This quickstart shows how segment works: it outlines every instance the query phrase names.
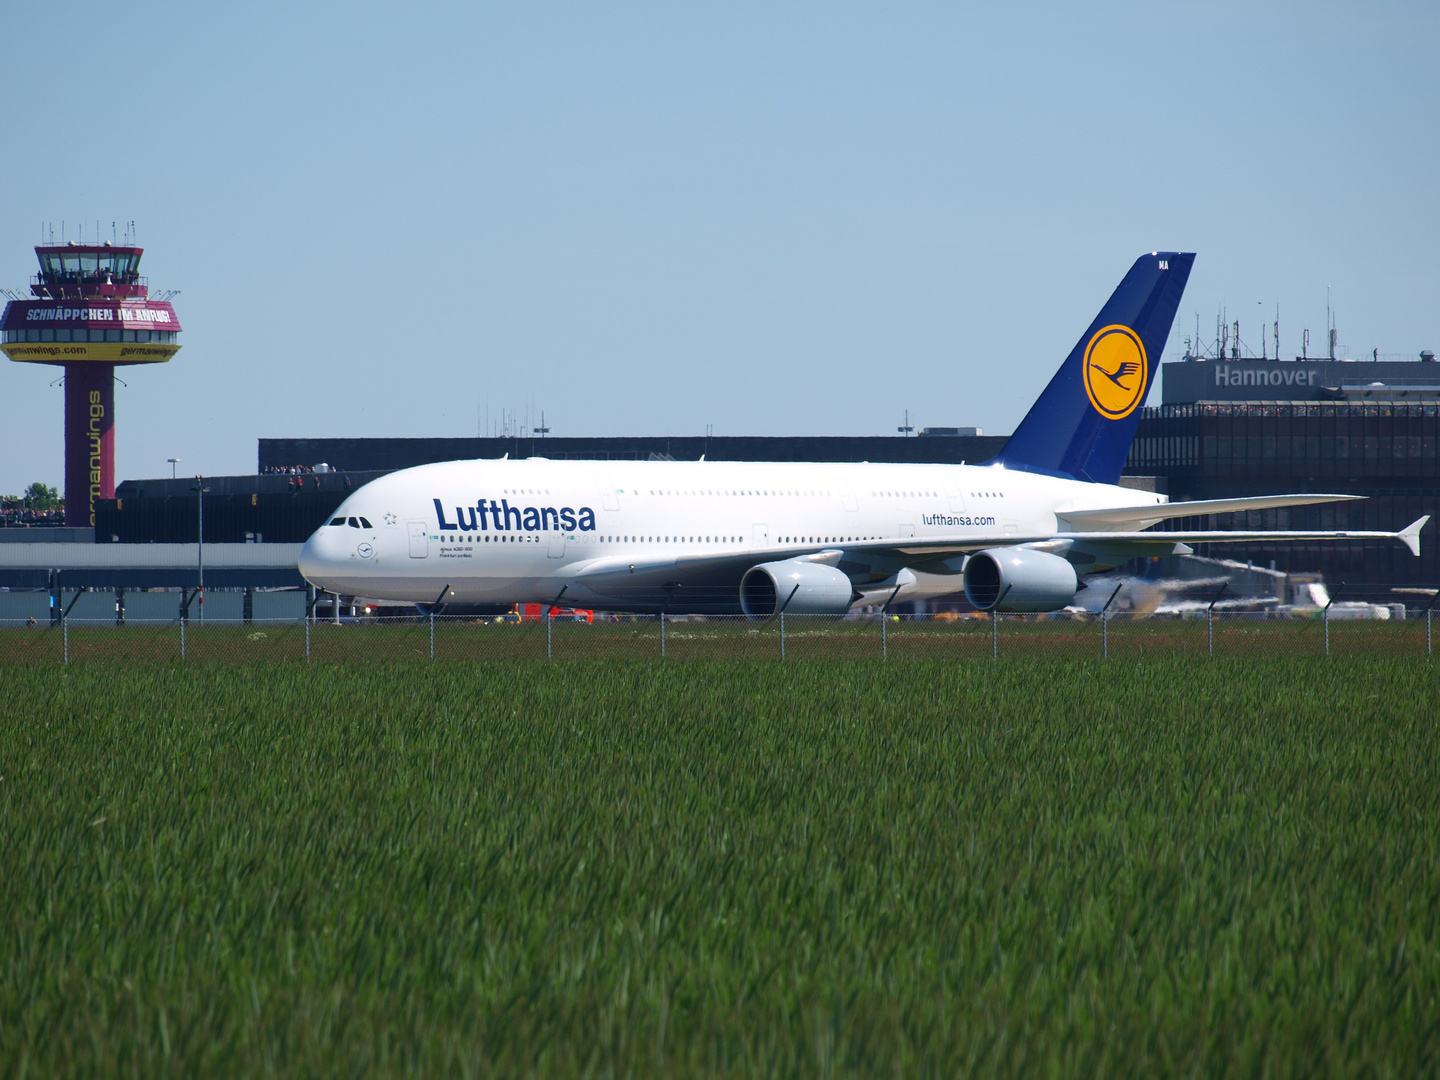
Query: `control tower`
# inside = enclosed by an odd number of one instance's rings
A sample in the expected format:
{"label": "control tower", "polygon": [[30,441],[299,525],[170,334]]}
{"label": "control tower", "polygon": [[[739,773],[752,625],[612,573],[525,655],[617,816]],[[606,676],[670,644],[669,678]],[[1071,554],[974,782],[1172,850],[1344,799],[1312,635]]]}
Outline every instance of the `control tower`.
{"label": "control tower", "polygon": [[167,362],[178,350],[179,323],[171,303],[149,298],[148,282],[139,273],[142,247],[71,244],[35,247],[41,271],[31,280],[32,299],[11,300],[0,317],[0,349],[13,361],[63,366],[65,413],[65,518],[67,526],[94,526],[94,500],[114,498],[114,370],[117,366]]}

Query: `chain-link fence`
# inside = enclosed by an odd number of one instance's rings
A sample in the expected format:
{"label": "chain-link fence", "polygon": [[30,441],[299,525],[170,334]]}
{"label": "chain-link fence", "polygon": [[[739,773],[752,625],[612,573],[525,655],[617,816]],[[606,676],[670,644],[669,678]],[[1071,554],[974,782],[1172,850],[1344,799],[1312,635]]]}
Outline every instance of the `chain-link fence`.
{"label": "chain-link fence", "polygon": [[316,620],[126,620],[122,625],[110,620],[62,618],[54,624],[0,619],[0,664],[207,662],[487,661],[634,660],[997,659],[1016,657],[1132,658],[1146,656],[1304,656],[1373,654],[1430,656],[1433,648],[1432,608],[1367,605],[1296,612],[1200,610],[1170,615],[1123,612],[1047,615],[867,614],[839,616],[783,616],[762,622],[736,617],[603,615],[476,619],[450,616]]}

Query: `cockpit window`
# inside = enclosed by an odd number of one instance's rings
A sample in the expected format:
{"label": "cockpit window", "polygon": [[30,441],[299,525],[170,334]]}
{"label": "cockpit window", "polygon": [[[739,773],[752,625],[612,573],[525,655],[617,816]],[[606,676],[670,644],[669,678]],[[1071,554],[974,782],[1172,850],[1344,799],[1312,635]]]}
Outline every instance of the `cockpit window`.
{"label": "cockpit window", "polygon": [[347,520],[343,517],[337,517],[332,519],[329,523],[330,526],[344,526]]}
{"label": "cockpit window", "polygon": [[374,528],[368,519],[362,516],[359,519],[361,527],[368,530]]}
{"label": "cockpit window", "polygon": [[360,528],[360,524],[358,518],[352,516],[348,518],[348,525],[353,528]]}

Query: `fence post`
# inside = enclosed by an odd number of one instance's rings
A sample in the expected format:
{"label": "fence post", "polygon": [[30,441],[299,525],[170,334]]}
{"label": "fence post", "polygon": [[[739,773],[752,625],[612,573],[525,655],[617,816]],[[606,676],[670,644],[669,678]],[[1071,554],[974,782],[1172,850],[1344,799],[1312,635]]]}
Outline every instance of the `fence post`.
{"label": "fence post", "polygon": [[882,660],[888,659],[888,645],[886,627],[888,619],[888,608],[904,584],[897,584],[895,588],[887,598],[881,609],[882,637]]}
{"label": "fence post", "polygon": [[180,622],[180,650],[182,662],[186,657],[186,624],[188,620],[182,615]]}
{"label": "fence post", "polygon": [[1327,602],[1322,611],[1322,619],[1324,627],[1324,647],[1325,655],[1328,656],[1330,652],[1330,641],[1328,615],[1329,608],[1334,603],[1335,599],[1343,589],[1345,582],[1340,582],[1334,593],[1329,595]]}
{"label": "fence post", "polygon": [[785,658],[785,617],[783,609],[779,616],[780,648],[780,657],[783,662]]}
{"label": "fence post", "polygon": [[552,658],[552,631],[555,608],[567,590],[569,584],[565,584],[550,605],[546,614],[546,630],[547,662]]}
{"label": "fence post", "polygon": [[1215,656],[1215,605],[1220,602],[1220,598],[1230,586],[1230,579],[1226,578],[1215,591],[1215,595],[1210,601],[1210,606],[1205,609],[1205,647],[1211,656]]}
{"label": "fence post", "polygon": [[429,638],[429,660],[433,663],[435,655],[435,610],[445,599],[450,590],[450,583],[448,583],[440,592],[433,603],[428,606]]}
{"label": "fence post", "polygon": [[68,636],[68,619],[70,612],[84,593],[89,590],[81,586],[76,592],[69,605],[63,605],[63,589],[60,593],[59,620],[62,630],[64,664],[68,665],[69,661]]}
{"label": "fence post", "polygon": [[992,618],[992,659],[998,659],[998,622],[1000,605],[1008,594],[1013,586],[1008,584],[996,601],[994,606],[991,610]]}
{"label": "fence post", "polygon": [[1108,659],[1108,610],[1123,586],[1123,582],[1118,584],[1102,609],[1101,615],[1102,621],[1102,659]]}
{"label": "fence post", "polygon": [[1431,598],[1425,609],[1426,621],[1426,635],[1427,655],[1432,655],[1432,610],[1437,600],[1440,599],[1440,588],[1431,593]]}
{"label": "fence post", "polygon": [[311,612],[307,612],[305,619],[305,657],[308,664],[311,660],[311,620],[312,616]]}
{"label": "fence post", "polygon": [[665,635],[666,615],[663,608],[660,614],[660,639],[661,659],[665,659],[666,651]]}

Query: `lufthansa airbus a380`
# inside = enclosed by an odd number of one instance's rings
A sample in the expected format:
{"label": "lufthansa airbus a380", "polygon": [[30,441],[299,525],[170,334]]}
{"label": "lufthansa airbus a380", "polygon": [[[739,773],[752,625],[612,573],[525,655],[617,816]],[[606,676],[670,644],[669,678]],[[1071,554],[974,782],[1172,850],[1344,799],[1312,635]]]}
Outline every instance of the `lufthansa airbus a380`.
{"label": "lufthansa airbus a380", "polygon": [[359,488],[303,546],[298,568],[314,586],[333,593],[425,605],[539,603],[640,612],[778,614],[842,614],[855,605],[927,598],[962,591],[979,609],[1034,613],[1070,605],[1086,573],[1111,569],[1133,557],[1188,553],[1193,543],[1260,540],[1396,539],[1418,556],[1423,517],[1401,531],[1146,531],[1168,518],[1343,501],[1356,496],[1301,494],[1169,504],[1164,497],[1117,486],[1144,403],[1193,262],[1193,253],[1156,253],[1140,256],[996,458],[983,465],[477,460],[433,464],[394,472]]}

